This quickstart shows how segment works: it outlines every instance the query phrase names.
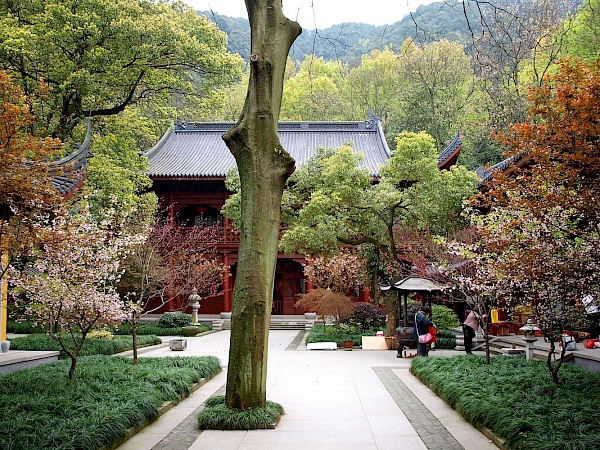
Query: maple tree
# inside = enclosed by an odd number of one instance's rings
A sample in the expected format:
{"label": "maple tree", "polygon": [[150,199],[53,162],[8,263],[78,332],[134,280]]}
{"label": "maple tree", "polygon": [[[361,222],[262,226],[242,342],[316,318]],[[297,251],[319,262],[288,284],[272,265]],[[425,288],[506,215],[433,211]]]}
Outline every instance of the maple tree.
{"label": "maple tree", "polygon": [[589,295],[597,300],[600,293],[600,252],[598,244],[600,231],[599,185],[600,169],[599,137],[600,125],[600,60],[588,63],[573,59],[561,62],[559,72],[546,80],[542,86],[530,92],[530,120],[513,126],[509,131],[497,134],[497,139],[511,149],[507,155],[526,160],[526,164],[508,174],[496,173],[490,189],[479,201],[479,205],[489,209],[479,220],[479,232],[486,249],[497,257],[495,268],[498,285],[495,292],[510,305],[531,305],[534,318],[551,345],[546,361],[554,382],[558,382],[558,373],[562,359],[555,361],[553,355],[556,342],[562,345],[562,356],[566,348],[563,336],[565,331],[573,331],[581,326],[586,312],[582,300]]}
{"label": "maple tree", "polygon": [[78,357],[89,332],[100,324],[114,323],[124,319],[123,303],[115,289],[121,275],[121,261],[142,236],[138,234],[128,234],[119,224],[109,220],[99,223],[94,222],[88,209],[82,204],[77,210],[68,210],[64,207],[55,209],[52,213],[38,213],[31,224],[41,245],[31,248],[30,261],[19,270],[11,266],[11,280],[17,305],[22,304],[26,316],[32,319],[34,324],[44,328],[47,334],[57,341],[71,360],[69,379],[74,379]]}
{"label": "maple tree", "polygon": [[[31,214],[41,208],[48,208],[56,198],[48,163],[51,158],[57,155],[61,147],[61,142],[55,139],[37,137],[29,132],[29,126],[35,121],[31,106],[32,98],[25,96],[9,75],[0,70],[0,251],[9,257],[19,252],[19,248],[27,242],[27,230],[20,218]],[[1,278],[3,278],[7,267],[3,265]]]}
{"label": "maple tree", "polygon": [[150,231],[144,235],[143,241],[135,245],[123,263],[124,273],[119,284],[119,291],[126,301],[127,320],[131,325],[133,340],[133,360],[137,364],[137,332],[140,320],[144,315],[156,312],[174,298],[180,310],[185,310],[189,304],[188,297],[194,290],[202,297],[210,297],[218,294],[221,288],[225,268],[215,257],[215,246],[220,236],[216,226],[196,226],[192,227],[176,226],[172,221],[158,218]]}
{"label": "maple tree", "polygon": [[57,196],[52,186],[52,176],[49,172],[49,161],[61,148],[61,142],[55,139],[40,138],[30,133],[29,129],[34,120],[31,104],[35,98],[25,96],[7,73],[0,71],[0,306],[0,339],[6,339],[6,293],[7,289],[6,276],[10,261],[29,245],[32,238],[31,231],[23,219],[41,209],[50,208]]}
{"label": "maple tree", "polygon": [[300,299],[294,305],[301,310],[306,311],[314,312],[323,317],[323,324],[325,330],[328,317],[332,318],[338,331],[340,321],[349,317],[354,313],[354,304],[350,298],[343,294],[327,289],[318,288],[313,290],[306,294],[302,295]]}

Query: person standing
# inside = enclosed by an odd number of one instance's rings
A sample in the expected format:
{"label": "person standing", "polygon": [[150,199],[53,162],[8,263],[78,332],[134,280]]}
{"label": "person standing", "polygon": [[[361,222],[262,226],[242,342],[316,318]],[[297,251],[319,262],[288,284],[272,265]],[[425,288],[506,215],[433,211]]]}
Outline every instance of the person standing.
{"label": "person standing", "polygon": [[417,346],[418,350],[417,354],[420,356],[428,356],[429,348],[429,343],[421,343],[418,336],[427,334],[429,331],[429,326],[434,326],[433,322],[432,322],[428,316],[431,314],[431,308],[428,306],[422,306],[419,310],[415,316],[414,328],[413,333],[413,338],[417,340]]}
{"label": "person standing", "polygon": [[466,310],[466,317],[463,324],[464,343],[466,354],[472,354],[473,339],[478,331],[480,327],[480,321],[485,316],[482,316],[474,310]]}

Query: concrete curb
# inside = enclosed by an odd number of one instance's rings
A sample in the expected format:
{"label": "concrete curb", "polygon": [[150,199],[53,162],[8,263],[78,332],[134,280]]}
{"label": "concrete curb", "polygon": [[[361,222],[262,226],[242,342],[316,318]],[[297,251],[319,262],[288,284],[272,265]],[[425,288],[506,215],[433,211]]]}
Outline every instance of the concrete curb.
{"label": "concrete curb", "polygon": [[510,448],[506,445],[504,440],[495,435],[492,431],[485,427],[479,424],[472,424],[491,441],[500,449],[503,450],[510,450]]}
{"label": "concrete curb", "polygon": [[[504,440],[495,435],[491,430],[478,423],[472,422],[467,419],[458,411],[451,405],[442,399],[445,403],[453,409],[472,425],[476,428],[484,435],[495,445],[502,450],[510,450],[510,448],[506,445]],[[435,390],[427,383],[420,378],[413,374],[418,380],[430,389],[432,393],[441,398]]]}

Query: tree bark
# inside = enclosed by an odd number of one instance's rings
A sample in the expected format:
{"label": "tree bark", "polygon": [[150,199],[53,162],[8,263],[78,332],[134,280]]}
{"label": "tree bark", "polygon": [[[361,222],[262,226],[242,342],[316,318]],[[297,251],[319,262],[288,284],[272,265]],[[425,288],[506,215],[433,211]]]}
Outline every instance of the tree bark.
{"label": "tree bark", "polygon": [[293,159],[282,147],[278,138],[277,129],[282,96],[284,72],[289,49],[301,30],[300,26],[283,15],[281,0],[245,0],[251,28],[250,80],[243,112],[236,125],[226,132],[223,138],[236,160],[240,176],[242,202],[239,259],[233,297],[232,322],[226,396],[226,403],[229,408],[242,409],[265,406],[268,340],[280,223],[280,205],[285,182],[295,168]]}

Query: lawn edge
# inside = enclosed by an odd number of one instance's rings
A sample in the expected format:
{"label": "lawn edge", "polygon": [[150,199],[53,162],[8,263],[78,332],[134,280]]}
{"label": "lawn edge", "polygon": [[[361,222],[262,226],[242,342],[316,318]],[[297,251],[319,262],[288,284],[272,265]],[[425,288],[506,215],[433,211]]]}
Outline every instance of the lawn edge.
{"label": "lawn edge", "polygon": [[[117,439],[109,445],[101,447],[99,450],[114,450],[118,447],[126,442],[138,433],[151,424],[176,405],[178,404],[178,402],[172,401],[167,401],[162,404],[158,411],[158,413],[154,418],[147,419],[140,424],[127,430],[124,435]],[[191,387],[189,393],[185,396],[180,397],[180,401],[188,397],[205,384],[221,372],[222,368],[210,376],[202,379]]]}
{"label": "lawn edge", "polygon": [[495,445],[501,450],[511,450],[509,446],[506,445],[505,441],[501,438],[494,434],[494,432],[490,429],[477,422],[470,421],[459,412],[456,408],[445,401],[430,385],[430,384],[409,370],[410,373],[428,388],[439,398],[443,401],[455,411],[464,419],[469,423],[475,427],[491,441]]}

